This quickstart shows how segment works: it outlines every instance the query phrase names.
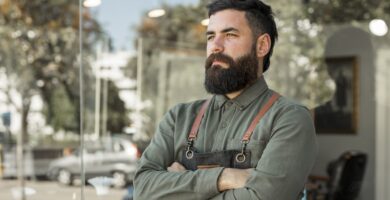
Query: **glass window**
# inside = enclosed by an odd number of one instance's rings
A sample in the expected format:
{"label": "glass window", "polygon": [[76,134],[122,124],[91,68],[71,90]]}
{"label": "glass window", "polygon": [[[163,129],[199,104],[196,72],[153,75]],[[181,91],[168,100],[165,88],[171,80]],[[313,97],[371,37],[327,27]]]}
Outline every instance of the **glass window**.
{"label": "glass window", "polygon": [[[43,1],[37,0],[29,1],[0,0],[0,97],[0,168],[0,199],[55,199],[59,197],[66,199],[80,199],[80,191],[79,187],[67,187],[63,185],[72,184],[71,179],[79,172],[60,164],[64,160],[75,163],[80,163],[75,158],[75,153],[79,146],[79,115],[78,111],[79,81],[77,74],[79,53],[78,47],[79,35],[78,19],[79,19],[78,2],[61,0],[49,1]],[[59,180],[62,184],[56,183]]]}
{"label": "glass window", "polygon": [[[210,0],[161,0],[139,1],[83,0],[78,1],[58,0],[0,0],[0,186],[0,199],[116,199],[131,198],[136,162],[149,143],[162,116],[176,104],[211,97],[203,88],[204,66],[206,56],[206,32],[208,21],[206,6]],[[323,174],[331,158],[337,158],[343,150],[358,147],[367,153],[371,162],[375,156],[375,111],[374,103],[375,91],[386,91],[390,46],[388,27],[390,20],[390,1],[360,0],[309,0],[290,2],[275,0],[267,2],[273,7],[279,34],[271,60],[271,67],[264,75],[271,88],[311,109],[316,122],[321,146],[332,146],[332,149],[320,149],[320,155],[313,172]],[[373,199],[374,193],[375,172],[373,163],[369,163],[361,192],[362,199]],[[344,138],[354,137],[353,141]]]}

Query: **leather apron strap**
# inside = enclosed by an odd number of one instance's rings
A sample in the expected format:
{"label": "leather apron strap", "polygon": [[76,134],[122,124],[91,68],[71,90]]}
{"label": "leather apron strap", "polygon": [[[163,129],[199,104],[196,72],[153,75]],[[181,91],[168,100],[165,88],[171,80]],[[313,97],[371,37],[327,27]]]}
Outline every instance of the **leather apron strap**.
{"label": "leather apron strap", "polygon": [[258,123],[272,106],[280,96],[278,93],[274,92],[274,93],[268,101],[262,108],[256,116],[245,133],[242,139],[242,142],[244,142],[248,143],[253,132],[255,128]]}
{"label": "leather apron strap", "polygon": [[[274,92],[270,99],[268,101],[261,109],[254,119],[245,133],[242,139],[242,142],[248,143],[253,132],[253,131],[258,123],[267,112],[277,100],[280,96],[281,95],[275,92]],[[198,113],[196,118],[192,126],[191,130],[189,134],[188,141],[194,141],[197,136],[201,121],[210,102],[210,98],[208,100],[204,102],[199,113]]]}
{"label": "leather apron strap", "polygon": [[210,102],[210,98],[203,103],[203,104],[200,111],[197,116],[192,126],[191,130],[189,134],[188,140],[191,141],[192,141],[196,138],[201,122],[201,121],[208,106]]}

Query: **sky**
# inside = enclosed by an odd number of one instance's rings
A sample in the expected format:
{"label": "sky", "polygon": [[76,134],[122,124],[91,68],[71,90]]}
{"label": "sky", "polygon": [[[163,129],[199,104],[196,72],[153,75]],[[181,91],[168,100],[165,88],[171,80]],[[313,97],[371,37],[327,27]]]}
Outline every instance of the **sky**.
{"label": "sky", "polygon": [[134,50],[133,42],[135,38],[135,26],[140,23],[141,18],[142,14],[152,9],[159,8],[160,5],[164,4],[175,5],[179,4],[184,5],[197,5],[199,1],[197,0],[102,0],[102,4],[99,6],[92,9],[91,10],[94,16],[96,17],[103,27],[103,28],[110,36],[113,40],[113,45],[115,50],[123,50],[121,49],[132,51]]}

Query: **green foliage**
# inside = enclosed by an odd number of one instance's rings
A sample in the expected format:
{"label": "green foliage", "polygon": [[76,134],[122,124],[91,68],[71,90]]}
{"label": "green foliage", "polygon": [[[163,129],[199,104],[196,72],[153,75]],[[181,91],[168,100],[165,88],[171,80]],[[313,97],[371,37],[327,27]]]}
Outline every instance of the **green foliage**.
{"label": "green foliage", "polygon": [[304,11],[306,9],[304,5],[300,4],[290,4],[287,7],[283,1],[273,1],[269,3],[271,4],[274,11],[279,33],[279,39],[275,46],[274,54],[271,59],[271,66],[269,72],[264,73],[271,87],[277,90],[282,94],[303,104],[309,107],[313,107],[330,98],[333,89],[322,83],[329,81],[328,74],[320,67],[323,62],[323,48],[326,39],[323,34],[323,24],[311,23]]}
{"label": "green foliage", "polygon": [[49,122],[53,127],[56,131],[63,129],[64,130],[71,130],[75,131],[77,129],[75,121],[75,117],[74,113],[76,112],[76,107],[75,109],[74,104],[67,94],[64,87],[63,86],[59,86],[53,91],[52,96],[50,99],[51,102],[49,102],[51,113],[54,117],[47,118],[50,120]]}
{"label": "green foliage", "polygon": [[[78,65],[77,61],[78,51],[78,6],[77,2],[69,2],[57,0],[53,1],[31,0],[33,1],[20,0],[12,1],[8,0],[4,0],[1,5],[0,22],[3,28],[1,35],[3,54],[8,55],[4,61],[4,66],[7,70],[8,82],[9,88],[15,89],[21,93],[23,102],[30,102],[33,95],[41,95],[44,100],[49,106],[58,101],[52,98],[58,97],[62,93],[57,93],[57,89],[65,88],[69,99],[77,98],[75,94],[78,87],[74,87],[78,82]],[[70,112],[56,112],[54,107],[47,106],[47,121],[57,128],[62,118],[70,118],[77,119],[76,113],[71,113],[72,117],[63,117]],[[28,114],[29,104],[24,104],[19,111]],[[67,109],[73,107],[72,111],[77,110],[77,103],[71,105],[67,105]],[[27,127],[27,117],[22,122],[22,127]],[[74,126],[78,126],[78,122],[74,121]]]}
{"label": "green foliage", "polygon": [[184,46],[190,48],[205,48],[205,33],[206,27],[200,24],[202,20],[207,18],[205,4],[206,6],[206,1],[202,1],[198,6],[185,6],[181,5],[175,6],[162,5],[162,9],[166,10],[166,15],[160,18],[154,18],[144,17],[138,28],[138,34],[147,41],[144,45],[147,56],[159,51],[162,48],[176,48],[177,45]]}
{"label": "green foliage", "polygon": [[[67,131],[78,132],[80,125],[80,114],[87,116],[93,115],[94,109],[94,78],[88,59],[93,53],[94,46],[103,36],[100,25],[90,15],[85,8],[83,13],[79,13],[79,6],[78,1],[56,0],[1,0],[0,5],[0,66],[5,69],[8,80],[7,86],[2,89],[8,94],[12,88],[21,93],[23,105],[19,109],[19,113],[28,112],[32,96],[40,95],[45,103],[45,113],[47,121],[56,130],[63,129]],[[85,95],[84,113],[80,113],[79,65],[79,16],[83,15],[82,29],[83,33],[83,55],[82,60],[84,68],[82,76],[85,82],[83,94]],[[115,98],[108,106],[113,108],[114,116],[112,128],[117,131],[124,124],[126,111],[119,106],[124,104],[117,97],[117,90],[112,86],[110,91]],[[22,123],[26,128],[28,122],[26,117]],[[89,117],[85,117],[84,122],[89,124]],[[20,106],[16,102],[14,106]]]}
{"label": "green foliage", "polygon": [[[112,133],[122,133],[122,129],[126,126],[129,126],[129,122],[130,123],[125,111],[125,106],[124,102],[120,99],[118,90],[114,83],[110,80],[108,83],[108,91],[107,95],[108,95],[107,101],[108,106],[107,116],[108,114],[107,121],[107,130],[111,132]],[[103,91],[102,93],[102,100],[103,98]],[[103,108],[103,105],[100,107]]]}
{"label": "green foliage", "polygon": [[355,21],[366,21],[380,17],[383,17],[383,14],[390,14],[390,1],[384,0],[379,1],[367,0],[352,0],[348,1],[338,0],[311,0],[305,5],[308,8],[305,10],[307,15],[312,22],[324,24],[345,23],[349,23]]}

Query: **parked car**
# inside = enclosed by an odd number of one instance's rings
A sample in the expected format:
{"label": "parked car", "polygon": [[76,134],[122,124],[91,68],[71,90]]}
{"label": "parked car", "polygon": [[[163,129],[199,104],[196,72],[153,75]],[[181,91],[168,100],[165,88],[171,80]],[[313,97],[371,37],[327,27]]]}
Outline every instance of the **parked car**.
{"label": "parked car", "polygon": [[83,162],[85,170],[85,180],[86,180],[96,177],[110,177],[112,181],[112,185],[115,187],[125,187],[128,183],[132,182],[135,174],[136,166],[136,162],[139,156],[137,147],[131,141],[121,138],[114,137],[110,138],[106,138],[96,141],[86,141],[83,150],[78,149],[69,155],[55,160],[50,164],[48,172],[48,177],[62,184],[69,185],[73,184],[74,180],[80,177],[81,171],[81,161],[80,157],[82,151],[83,154]]}
{"label": "parked car", "polygon": [[[24,144],[23,157],[23,165],[24,167],[23,174],[25,178],[38,179],[47,179],[47,173],[50,163],[63,155],[63,149],[60,147],[32,147]],[[0,167],[3,167],[0,170],[0,177],[4,179],[12,179],[17,178],[18,171],[17,148],[15,144],[7,146],[0,151]]]}

